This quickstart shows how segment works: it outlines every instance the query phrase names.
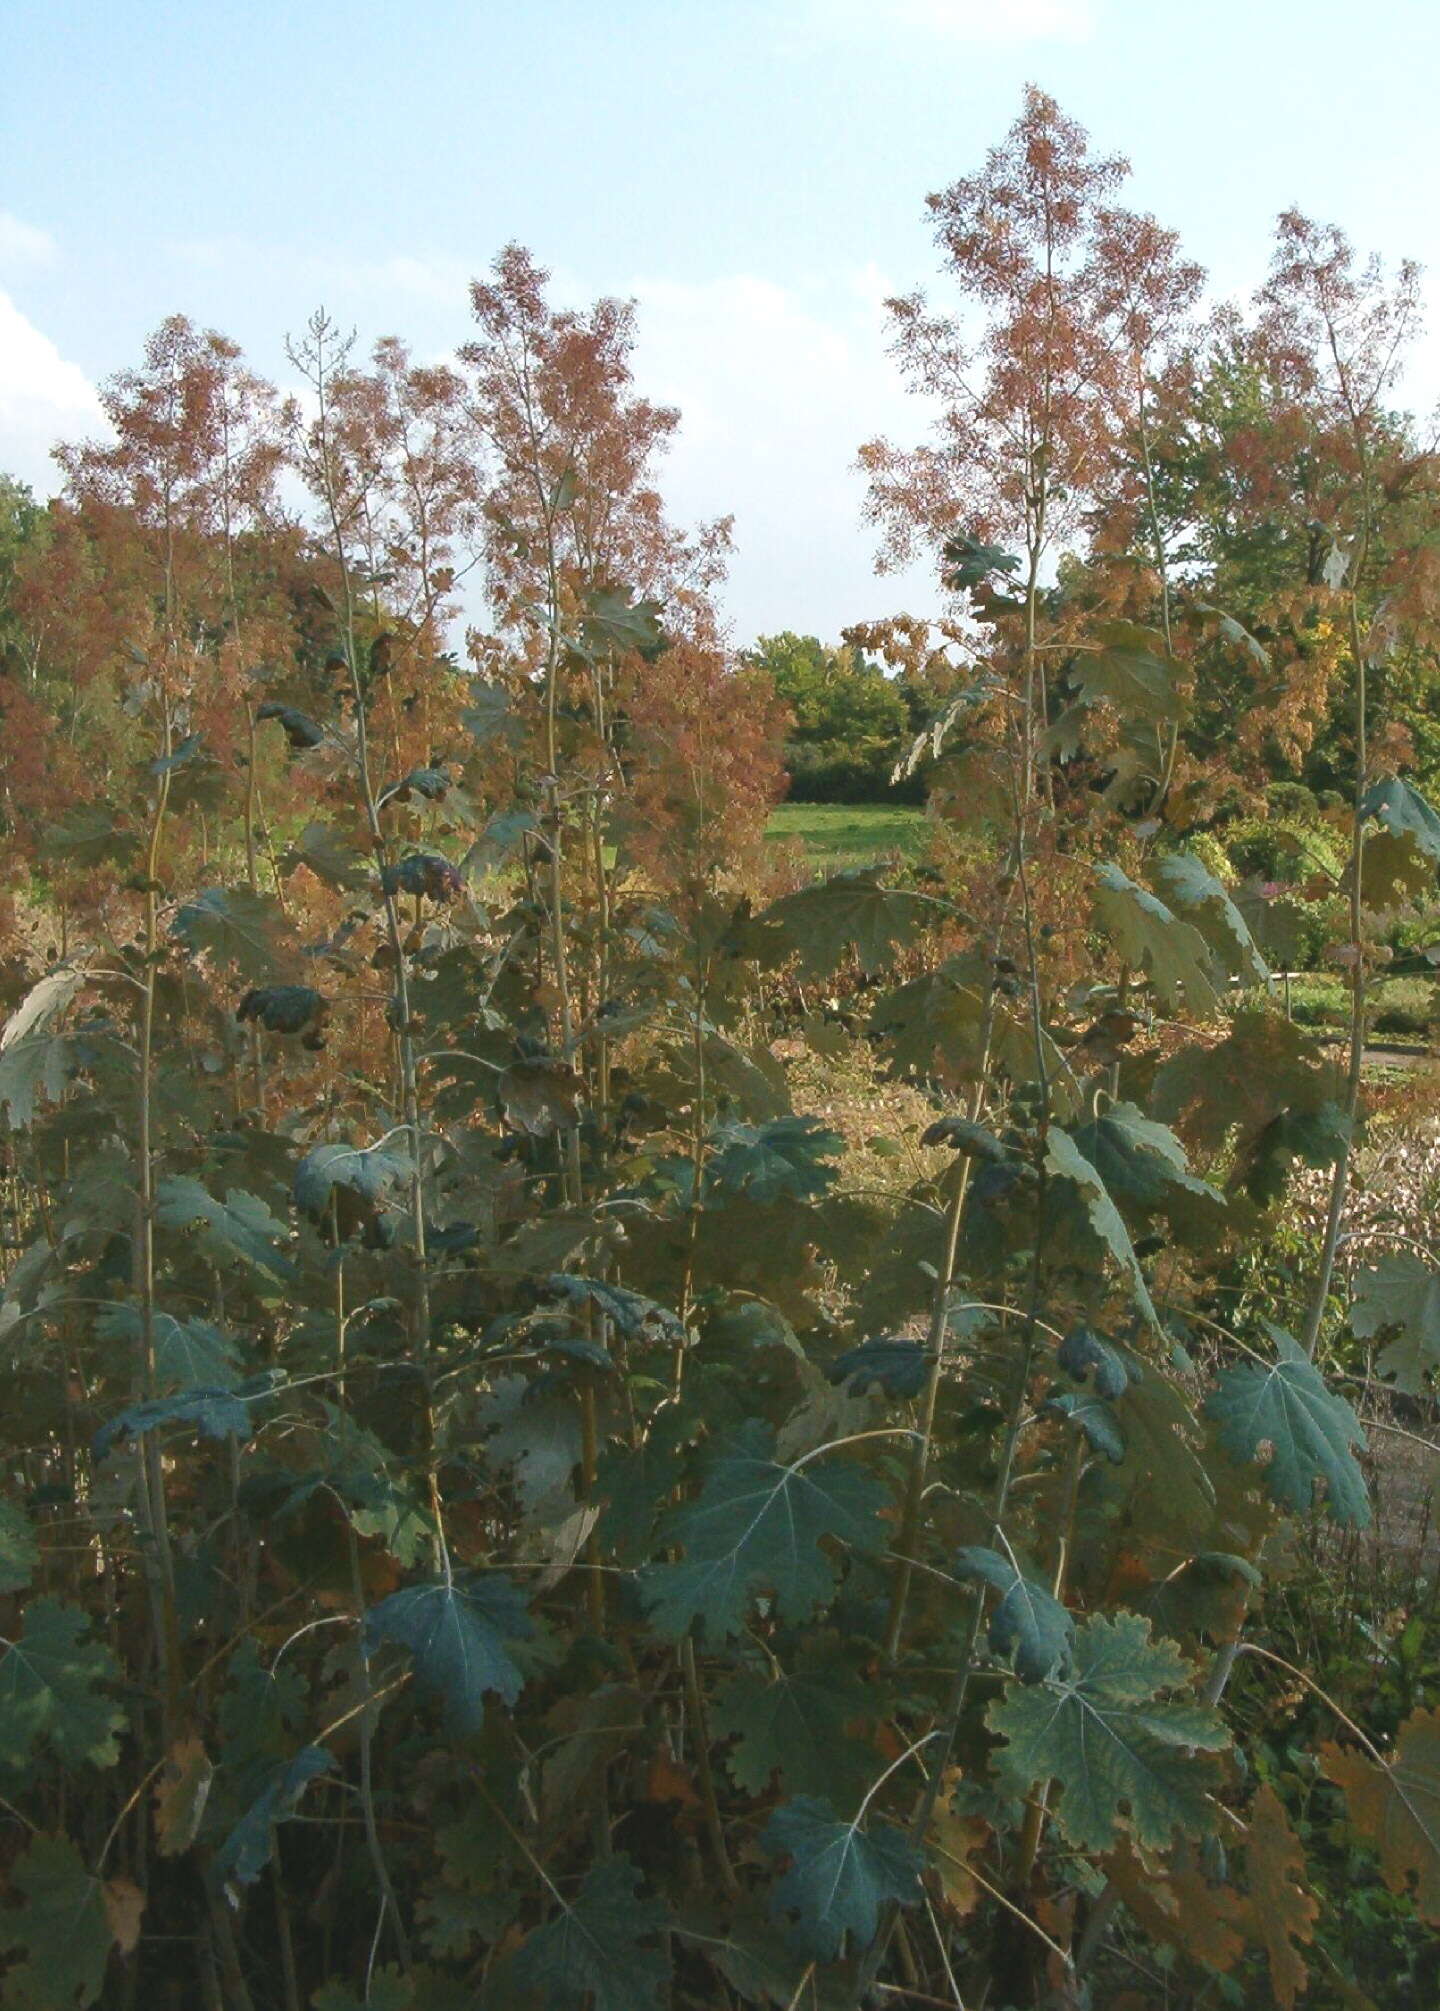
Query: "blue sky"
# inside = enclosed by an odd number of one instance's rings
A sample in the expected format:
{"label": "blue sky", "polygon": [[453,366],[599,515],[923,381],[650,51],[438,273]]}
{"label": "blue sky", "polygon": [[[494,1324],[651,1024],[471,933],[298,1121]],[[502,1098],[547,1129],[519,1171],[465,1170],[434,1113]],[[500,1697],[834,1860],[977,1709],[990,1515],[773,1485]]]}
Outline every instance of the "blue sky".
{"label": "blue sky", "polygon": [[[284,380],[283,340],[320,301],[366,341],[396,331],[422,354],[444,353],[467,334],[466,280],[516,237],[553,269],[561,297],[637,296],[641,388],[681,405],[685,423],[664,486],[682,519],[735,512],[738,549],[727,599],[737,641],[783,626],[820,631],[927,600],[924,580],[876,580],[852,464],[858,442],[881,430],[909,439],[924,422],[884,355],[882,298],[934,275],[923,197],[971,168],[1014,118],[1024,81],[1035,79],[1135,169],[1128,200],[1178,228],[1219,294],[1248,290],[1263,276],[1274,214],[1291,203],[1342,225],[1362,247],[1440,267],[1433,93],[1440,76],[1440,8],[1431,0],[1220,0],[1185,10],[1158,0],[534,0],[525,8],[476,0],[218,0],[8,0],[0,15],[0,465],[46,488],[49,443],[92,425],[94,383],[134,358],[149,328],[176,309],[236,337],[258,369]],[[1440,337],[1423,343],[1411,380],[1417,404],[1440,393]]]}

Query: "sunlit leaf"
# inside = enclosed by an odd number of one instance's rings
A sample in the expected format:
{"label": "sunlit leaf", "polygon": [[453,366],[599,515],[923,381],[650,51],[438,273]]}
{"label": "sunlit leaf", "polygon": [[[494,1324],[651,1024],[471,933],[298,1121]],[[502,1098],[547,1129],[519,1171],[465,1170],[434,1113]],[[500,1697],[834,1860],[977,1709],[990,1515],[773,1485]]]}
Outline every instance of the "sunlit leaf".
{"label": "sunlit leaf", "polygon": [[1278,1355],[1273,1363],[1248,1360],[1222,1370],[1205,1409],[1219,1425],[1221,1444],[1240,1463],[1256,1460],[1269,1448],[1262,1473],[1267,1491],[1280,1506],[1304,1514],[1313,1508],[1317,1482],[1324,1481],[1324,1508],[1332,1520],[1345,1527],[1365,1527],[1370,1519],[1369,1493],[1352,1449],[1364,1445],[1364,1431],[1348,1402],[1330,1391],[1311,1361],[1287,1332],[1265,1323]]}

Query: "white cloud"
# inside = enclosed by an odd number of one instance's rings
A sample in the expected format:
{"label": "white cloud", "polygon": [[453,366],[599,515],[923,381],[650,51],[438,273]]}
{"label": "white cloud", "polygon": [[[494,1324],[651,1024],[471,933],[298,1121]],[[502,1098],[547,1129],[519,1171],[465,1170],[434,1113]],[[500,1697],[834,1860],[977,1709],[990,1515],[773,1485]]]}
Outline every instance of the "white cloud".
{"label": "white cloud", "polygon": [[888,289],[878,271],[870,268],[838,274],[805,292],[745,273],[694,285],[643,278],[627,288],[638,300],[635,382],[646,395],[680,407],[682,429],[660,476],[670,511],[681,522],[734,514],[736,547],[726,599],[741,645],[758,633],[790,628],[834,638],[843,624],[904,608],[925,613],[935,601],[923,575],[879,581],[873,570],[874,536],[860,521],[865,485],[853,466],[859,444],[882,431],[908,441],[924,422],[886,355],[881,302]]}
{"label": "white cloud", "polygon": [[22,265],[48,265],[54,263],[58,252],[55,242],[48,232],[26,223],[8,212],[0,211],[0,268]]}
{"label": "white cloud", "polygon": [[1098,0],[807,0],[809,22],[814,28],[835,31],[906,29],[971,42],[1003,43],[1045,40],[1074,42],[1088,38],[1096,26]]}
{"label": "white cloud", "polygon": [[79,367],[64,358],[54,343],[24,316],[9,295],[0,290],[0,469],[25,481],[42,494],[53,493],[59,486],[58,473],[49,455],[56,442],[89,433],[105,423],[96,390]]}

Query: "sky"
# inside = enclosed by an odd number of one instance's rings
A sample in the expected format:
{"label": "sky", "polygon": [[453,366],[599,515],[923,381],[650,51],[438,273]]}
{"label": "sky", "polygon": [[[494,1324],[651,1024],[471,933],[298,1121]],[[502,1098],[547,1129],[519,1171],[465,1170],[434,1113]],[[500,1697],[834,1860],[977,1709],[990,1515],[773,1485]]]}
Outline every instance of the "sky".
{"label": "sky", "polygon": [[[920,439],[926,418],[886,355],[885,297],[930,284],[944,298],[923,199],[976,166],[1015,118],[1026,81],[1037,82],[1134,169],[1125,199],[1177,229],[1220,297],[1247,293],[1264,278],[1275,215],[1292,204],[1345,229],[1362,249],[1440,269],[1433,92],[1440,73],[1440,6],[1425,0],[1218,0],[1187,9],[1159,0],[416,0],[5,0],[0,10],[0,469],[53,491],[52,443],[96,430],[96,385],[137,358],[148,331],[177,310],[238,340],[253,367],[287,385],[284,341],[321,303],[364,344],[395,332],[421,357],[445,355],[468,336],[467,284],[509,239],[522,241],[552,272],[558,301],[631,296],[638,302],[637,387],[682,409],[682,429],[660,478],[681,523],[734,514],[736,551],[725,600],[735,642],[787,628],[835,639],[846,623],[934,604],[924,574],[877,579],[854,454],[865,438]],[[1417,407],[1440,396],[1440,332],[1419,345],[1408,390]]]}

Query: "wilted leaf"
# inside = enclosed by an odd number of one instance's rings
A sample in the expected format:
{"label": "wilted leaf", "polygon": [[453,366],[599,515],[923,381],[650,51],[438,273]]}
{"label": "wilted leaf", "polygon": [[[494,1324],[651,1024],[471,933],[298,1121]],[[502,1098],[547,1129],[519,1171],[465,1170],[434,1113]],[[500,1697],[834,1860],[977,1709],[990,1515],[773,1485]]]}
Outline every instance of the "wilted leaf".
{"label": "wilted leaf", "polygon": [[179,1856],[190,1848],[199,1832],[215,1771],[201,1739],[192,1735],[176,1740],[169,1749],[154,1794],[154,1820],[157,1850],[162,1857]]}
{"label": "wilted leaf", "polygon": [[884,1336],[870,1339],[838,1356],[825,1372],[832,1384],[843,1384],[852,1395],[862,1395],[875,1386],[892,1398],[914,1398],[924,1389],[934,1357],[932,1352],[918,1341],[896,1336]]}
{"label": "wilted leaf", "polygon": [[985,1127],[959,1116],[948,1116],[933,1123],[921,1134],[921,1146],[945,1146],[963,1156],[995,1163],[1005,1162],[1010,1155],[1007,1147]]}
{"label": "wilted leaf", "polygon": [[329,1015],[329,1006],[323,995],[312,987],[297,985],[274,985],[251,989],[242,996],[236,1008],[236,1019],[242,1022],[256,1021],[269,1031],[284,1035],[307,1034],[305,1046],[315,1052],[324,1047],[323,1030]]}
{"label": "wilted leaf", "polygon": [[1267,1950],[1272,1988],[1281,2011],[1291,2011],[1307,1983],[1307,1972],[1296,1946],[1311,1943],[1321,1908],[1310,1890],[1306,1857],[1276,1793],[1268,1783],[1261,1785],[1250,1808],[1245,1843],[1245,1863],[1254,1923]]}
{"label": "wilted leaf", "polygon": [[215,1874],[226,1884],[252,1885],[262,1874],[273,1852],[275,1826],[294,1813],[312,1780],[334,1768],[334,1757],[322,1747],[309,1745],[269,1770],[264,1787],[217,1849],[214,1860]]}
{"label": "wilted leaf", "polygon": [[1058,1348],[1057,1357],[1060,1367],[1082,1384],[1093,1376],[1093,1387],[1097,1396],[1112,1401],[1120,1397],[1137,1377],[1128,1359],[1084,1325],[1078,1325],[1067,1331]]}
{"label": "wilted leaf", "polygon": [[1382,1768],[1358,1751],[1327,1744],[1320,1748],[1320,1762],[1326,1775],[1344,1790],[1350,1822],[1376,1845],[1385,1881],[1392,1891],[1411,1898],[1420,1917],[1431,1926],[1440,1925],[1440,1710],[1418,1710],[1401,1725],[1393,1756]]}
{"label": "wilted leaf", "polygon": [[305,751],[319,745],[324,739],[324,729],[305,713],[289,705],[269,700],[258,708],[255,715],[257,722],[275,721],[281,725],[291,750]]}
{"label": "wilted leaf", "polygon": [[381,889],[388,894],[404,893],[444,903],[460,892],[464,884],[460,870],[440,854],[416,851],[381,869]]}

